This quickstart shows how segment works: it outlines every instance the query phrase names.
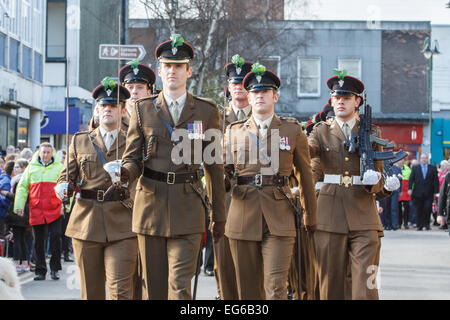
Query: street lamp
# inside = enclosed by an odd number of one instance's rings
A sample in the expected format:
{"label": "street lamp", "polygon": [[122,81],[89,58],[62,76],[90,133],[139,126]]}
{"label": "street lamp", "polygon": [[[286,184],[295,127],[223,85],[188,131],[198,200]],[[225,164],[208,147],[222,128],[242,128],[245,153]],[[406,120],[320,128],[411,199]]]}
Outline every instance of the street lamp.
{"label": "street lamp", "polygon": [[431,160],[432,143],[431,145],[432,139],[432,80],[433,60],[433,56],[441,54],[439,50],[439,45],[438,40],[434,40],[434,46],[432,50],[431,45],[431,40],[428,36],[424,41],[424,46],[422,52],[427,60],[430,60],[429,85],[429,132],[430,154],[430,158]]}

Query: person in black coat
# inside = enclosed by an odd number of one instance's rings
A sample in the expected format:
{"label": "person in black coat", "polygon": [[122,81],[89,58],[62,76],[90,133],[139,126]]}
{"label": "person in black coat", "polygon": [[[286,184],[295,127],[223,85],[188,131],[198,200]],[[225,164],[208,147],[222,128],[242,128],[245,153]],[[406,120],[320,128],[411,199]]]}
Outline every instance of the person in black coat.
{"label": "person in black coat", "polygon": [[[450,223],[450,172],[448,172],[445,177],[445,179],[442,184],[440,190],[438,204],[438,221],[443,227],[445,224],[449,225]],[[445,223],[444,217],[448,218],[447,219],[447,223]]]}
{"label": "person in black coat", "polygon": [[417,218],[417,230],[420,231],[424,228],[430,231],[430,215],[432,211],[433,196],[439,192],[439,181],[436,167],[428,164],[428,156],[425,154],[420,154],[420,164],[412,168],[411,176],[410,176],[408,184],[408,194],[410,194],[416,210]]}

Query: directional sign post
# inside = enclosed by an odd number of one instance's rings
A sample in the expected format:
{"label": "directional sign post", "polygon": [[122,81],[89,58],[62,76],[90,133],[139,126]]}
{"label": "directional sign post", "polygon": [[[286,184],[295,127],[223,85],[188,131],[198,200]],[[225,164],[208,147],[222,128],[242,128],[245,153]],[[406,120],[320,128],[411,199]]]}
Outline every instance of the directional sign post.
{"label": "directional sign post", "polygon": [[99,59],[118,60],[132,60],[136,59],[141,60],[145,57],[146,53],[145,49],[144,49],[143,45],[120,45],[120,53],[119,50],[119,44],[99,44]]}

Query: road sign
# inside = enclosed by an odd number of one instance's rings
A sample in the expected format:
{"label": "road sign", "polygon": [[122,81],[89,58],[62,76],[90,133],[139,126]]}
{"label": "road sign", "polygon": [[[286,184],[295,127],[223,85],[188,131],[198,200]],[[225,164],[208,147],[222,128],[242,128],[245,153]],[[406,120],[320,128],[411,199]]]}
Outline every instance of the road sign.
{"label": "road sign", "polygon": [[99,59],[103,59],[116,60],[120,59],[127,60],[132,60],[136,59],[141,60],[145,57],[146,51],[142,45],[120,45],[120,53],[118,44],[99,44]]}

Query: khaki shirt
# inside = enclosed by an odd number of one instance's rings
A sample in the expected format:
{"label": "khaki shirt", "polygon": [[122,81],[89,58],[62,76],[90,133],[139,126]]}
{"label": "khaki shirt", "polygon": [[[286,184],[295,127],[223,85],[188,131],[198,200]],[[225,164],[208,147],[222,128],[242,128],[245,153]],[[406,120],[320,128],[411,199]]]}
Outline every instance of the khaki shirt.
{"label": "khaki shirt", "polygon": [[[132,209],[132,200],[128,199],[123,201],[107,201],[101,202],[91,199],[80,198],[76,200],[66,231],[66,236],[82,240],[98,242],[103,242],[114,241],[133,237],[137,236],[131,231]],[[80,181],[80,189],[89,190],[107,190],[111,185],[111,179],[108,173],[103,169],[103,165],[93,145],[94,144],[99,147],[107,162],[116,160],[117,143],[115,141],[108,152],[107,151],[100,133],[100,129],[98,128],[90,132],[82,132],[75,134],[69,147],[69,180],[75,185]],[[119,136],[119,159],[125,148],[125,134],[122,130]],[[64,167],[58,178],[58,183],[66,182],[66,162]]]}
{"label": "khaki shirt", "polygon": [[[284,195],[276,186],[266,186],[259,188],[249,185],[235,185],[232,190],[232,198],[225,233],[227,237],[234,239],[257,241],[261,241],[263,236],[262,221],[263,216],[271,234],[277,236],[296,236],[294,213],[293,209]],[[267,154],[271,156],[271,130],[278,129],[280,137],[289,137],[290,150],[279,150],[279,168],[278,173],[283,176],[290,177],[294,166],[297,170],[297,181],[301,181],[302,204],[305,209],[304,216],[305,225],[316,225],[316,200],[312,178],[308,145],[306,136],[302,131],[301,126],[295,119],[283,118],[274,115],[267,134]],[[226,150],[231,153],[233,164],[227,166],[227,172],[235,171],[240,176],[250,176],[260,173],[261,168],[270,166],[262,165],[260,160],[253,164],[249,161],[250,149],[250,143],[256,143],[249,135],[258,136],[258,128],[252,116],[249,119],[235,122],[228,127],[225,137]],[[282,189],[286,195],[294,201],[295,200],[288,185]],[[237,161],[243,152],[246,161]],[[275,143],[279,148],[279,140]]]}
{"label": "khaki shirt", "polygon": [[[193,172],[199,170],[199,164],[193,164],[194,156],[194,144],[199,143],[203,152],[210,142],[205,140],[201,141],[192,140],[190,144],[191,148],[192,164],[174,164],[171,155],[174,145],[171,139],[171,134],[162,119],[166,121],[174,129],[186,129],[188,124],[201,121],[205,130],[212,129],[220,130],[220,121],[219,112],[214,102],[187,94],[186,101],[177,123],[174,124],[162,92],[156,97],[151,97],[138,100],[135,105],[135,110],[132,114],[128,132],[126,149],[123,156],[123,165],[130,173],[130,181],[138,179],[136,190],[135,205],[133,211],[133,231],[137,233],[166,237],[186,234],[201,233],[205,231],[205,208],[200,196],[193,188],[204,191],[200,180],[193,186],[188,183],[180,183],[172,184],[147,178],[141,174],[143,166],[162,173],[172,172],[176,173]],[[211,190],[210,199],[212,205],[211,222],[225,222],[225,193],[223,164],[208,164],[204,163],[204,170],[207,189]],[[148,157],[144,162],[143,153]]]}
{"label": "khaki shirt", "polygon": [[[383,192],[384,181],[383,176],[377,184],[373,186],[353,185],[348,188],[342,185],[332,184],[324,184],[320,190],[318,200],[318,230],[347,234],[350,231],[373,230],[382,230],[381,222],[376,208],[375,193]],[[344,147],[345,136],[335,119],[332,123],[322,122],[315,126],[308,140],[310,148],[311,157],[320,159],[320,164],[314,165],[321,168],[324,174],[332,174],[358,176],[360,175],[360,160],[357,153],[349,153]],[[382,161],[375,161],[375,169],[379,172],[383,173],[383,165]],[[352,130],[352,133],[357,133],[359,129],[359,120],[357,120],[355,125]],[[374,126],[378,136],[380,136],[380,130]],[[378,146],[376,150],[381,151],[381,146]]]}

